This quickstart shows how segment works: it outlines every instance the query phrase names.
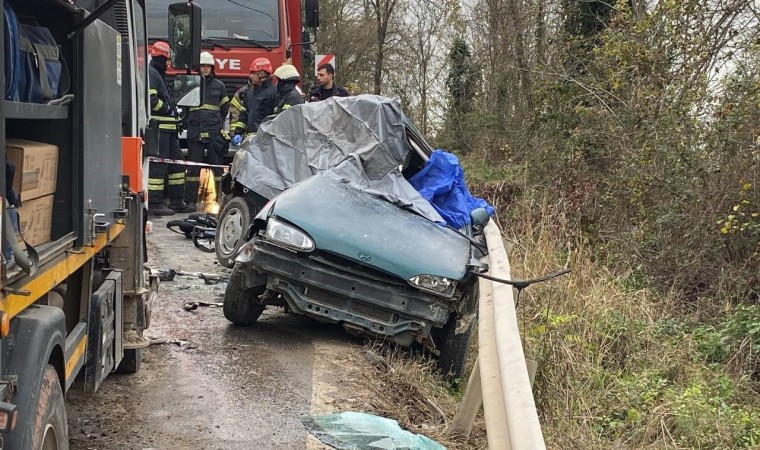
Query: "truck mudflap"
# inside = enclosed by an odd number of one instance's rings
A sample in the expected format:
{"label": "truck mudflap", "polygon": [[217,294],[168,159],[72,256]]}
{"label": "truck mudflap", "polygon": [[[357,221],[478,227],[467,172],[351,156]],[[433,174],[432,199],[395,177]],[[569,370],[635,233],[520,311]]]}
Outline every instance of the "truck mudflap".
{"label": "truck mudflap", "polygon": [[123,357],[123,328],[122,307],[123,303],[122,272],[118,270],[112,270],[97,291],[91,294],[89,309],[89,326],[87,352],[87,358],[85,366],[85,389],[95,392],[102,382],[111,372],[117,368]]}
{"label": "truck mudflap", "polygon": [[[7,361],[2,375],[3,381],[8,382],[11,377],[17,381],[14,391],[7,401],[16,405],[19,411],[16,426],[13,431],[3,436],[3,448],[14,449],[31,449],[36,411],[46,366],[50,364],[55,368],[60,382],[65,383],[65,368],[64,353],[66,332],[64,312],[59,308],[50,306],[32,305],[16,316],[12,321],[9,335],[2,339],[3,362]],[[61,386],[61,390],[65,392],[65,386]]]}

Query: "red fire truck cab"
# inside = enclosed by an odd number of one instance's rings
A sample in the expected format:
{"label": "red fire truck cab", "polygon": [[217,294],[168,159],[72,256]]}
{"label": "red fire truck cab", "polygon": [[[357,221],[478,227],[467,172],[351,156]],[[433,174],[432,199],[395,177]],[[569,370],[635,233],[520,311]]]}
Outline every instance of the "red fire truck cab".
{"label": "red fire truck cab", "polygon": [[[247,83],[251,61],[259,57],[267,57],[275,69],[284,62],[291,62],[303,76],[303,57],[310,58],[310,35],[304,28],[316,28],[318,24],[318,0],[306,0],[303,9],[305,20],[302,24],[302,9],[301,0],[193,0],[203,9],[202,26],[202,36],[203,50],[211,52],[216,60],[215,71],[218,78],[224,82],[230,95]],[[173,0],[152,0],[146,2],[149,42],[166,39],[168,6]],[[170,68],[167,74],[172,75],[180,72]]]}

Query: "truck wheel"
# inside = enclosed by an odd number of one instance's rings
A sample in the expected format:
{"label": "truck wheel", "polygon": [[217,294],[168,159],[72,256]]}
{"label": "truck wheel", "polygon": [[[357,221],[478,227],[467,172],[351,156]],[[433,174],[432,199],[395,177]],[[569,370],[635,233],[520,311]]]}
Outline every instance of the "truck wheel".
{"label": "truck wheel", "polygon": [[257,297],[265,292],[266,287],[265,285],[247,288],[245,284],[245,265],[236,263],[227,285],[223,301],[223,312],[225,317],[231,322],[236,325],[246,326],[254,324],[264,311],[265,306],[254,303]]}
{"label": "truck wheel", "polygon": [[240,248],[244,243],[244,237],[252,218],[253,206],[246,196],[236,196],[229,199],[225,204],[219,217],[215,241],[215,248],[217,259],[221,265],[228,268],[232,268],[235,263],[234,258]]}
{"label": "truck wheel", "polygon": [[36,413],[32,439],[32,448],[44,450],[65,450],[69,448],[66,412],[62,390],[57,373],[53,366],[48,364],[45,369]]}
{"label": "truck wheel", "polygon": [[122,359],[117,369],[117,372],[122,373],[137,373],[140,369],[143,356],[143,348],[138,348],[136,349],[128,349],[124,350],[124,354]]}
{"label": "truck wheel", "polygon": [[453,315],[446,324],[440,331],[440,337],[436,343],[440,353],[437,364],[445,378],[452,382],[461,377],[463,373],[469,351],[470,343],[475,321],[472,321],[466,331],[460,334],[456,334],[456,319]]}

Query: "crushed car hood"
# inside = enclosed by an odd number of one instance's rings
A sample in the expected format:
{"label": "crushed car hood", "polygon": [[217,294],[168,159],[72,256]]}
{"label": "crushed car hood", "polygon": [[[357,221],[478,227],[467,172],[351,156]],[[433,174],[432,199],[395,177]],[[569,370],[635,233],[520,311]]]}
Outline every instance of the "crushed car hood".
{"label": "crushed car hood", "polygon": [[409,209],[435,222],[445,223],[439,214],[402,175],[399,169],[405,162],[408,152],[412,151],[408,144],[400,100],[371,95],[361,95],[349,97],[332,97],[324,101],[299,105],[284,111],[271,121],[261,124],[255,136],[236,153],[231,172],[237,182],[267,199],[273,198],[295,184],[317,174],[328,172],[359,189],[392,203]]}
{"label": "crushed car hood", "polygon": [[315,176],[293,187],[277,197],[272,212],[276,216],[292,223],[308,233],[314,240],[317,248],[383,271],[407,280],[416,275],[425,274],[441,276],[454,280],[462,280],[467,270],[467,265],[470,260],[470,242],[453,230],[439,226],[427,219],[354,187],[349,183],[329,174]]}

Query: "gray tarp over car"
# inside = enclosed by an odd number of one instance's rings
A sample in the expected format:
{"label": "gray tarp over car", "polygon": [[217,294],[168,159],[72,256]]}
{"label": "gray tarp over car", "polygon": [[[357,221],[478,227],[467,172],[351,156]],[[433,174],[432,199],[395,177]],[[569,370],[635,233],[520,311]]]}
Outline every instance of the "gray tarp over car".
{"label": "gray tarp over car", "polygon": [[272,120],[261,125],[255,137],[237,152],[231,172],[235,180],[269,200],[297,182],[318,174],[336,177],[356,188],[375,195],[399,206],[408,208],[433,221],[443,223],[443,219],[435,210],[404,178],[399,170],[411,149],[405,135],[404,119],[399,100],[373,95],[362,95],[351,97],[333,97],[324,101],[299,105],[285,111]]}

